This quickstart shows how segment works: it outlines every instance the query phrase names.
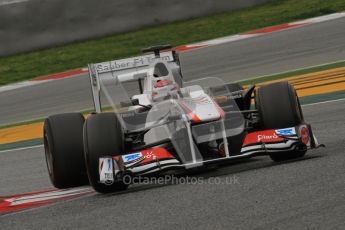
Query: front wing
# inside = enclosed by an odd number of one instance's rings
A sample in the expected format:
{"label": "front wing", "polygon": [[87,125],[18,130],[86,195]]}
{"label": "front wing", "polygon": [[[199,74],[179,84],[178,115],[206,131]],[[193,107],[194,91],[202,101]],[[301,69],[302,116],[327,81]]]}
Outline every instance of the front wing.
{"label": "front wing", "polygon": [[307,123],[299,126],[282,129],[276,129],[259,131],[248,133],[244,139],[240,154],[231,154],[231,149],[229,150],[230,155],[202,161],[194,162],[188,164],[184,164],[171,152],[167,149],[163,147],[150,148],[142,151],[113,157],[104,157],[99,159],[99,165],[100,183],[111,184],[117,179],[121,179],[121,175],[142,176],[158,173],[170,169],[184,169],[194,164],[200,166],[234,160],[235,159],[260,155],[268,155],[271,153],[295,151],[293,150],[303,151],[321,146],[317,141],[316,137],[313,135],[311,127]]}

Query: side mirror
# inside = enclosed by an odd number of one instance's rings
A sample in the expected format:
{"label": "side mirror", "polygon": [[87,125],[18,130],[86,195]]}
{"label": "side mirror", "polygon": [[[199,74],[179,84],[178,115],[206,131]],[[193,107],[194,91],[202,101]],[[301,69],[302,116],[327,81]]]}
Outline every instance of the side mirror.
{"label": "side mirror", "polygon": [[132,105],[136,106],[134,105],[139,105],[139,99],[133,99],[131,100],[132,104]]}
{"label": "side mirror", "polygon": [[139,100],[137,99],[131,99],[133,100],[129,101],[120,102],[121,107],[127,107],[132,106],[139,105]]}

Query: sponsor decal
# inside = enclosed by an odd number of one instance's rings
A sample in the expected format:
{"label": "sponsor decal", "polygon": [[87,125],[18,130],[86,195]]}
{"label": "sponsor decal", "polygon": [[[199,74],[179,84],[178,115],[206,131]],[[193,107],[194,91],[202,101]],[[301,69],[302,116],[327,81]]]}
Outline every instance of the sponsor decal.
{"label": "sponsor decal", "polygon": [[123,163],[123,166],[126,168],[130,168],[135,166],[144,160],[145,158],[141,152],[137,152],[139,153],[134,153],[122,156],[121,158]]}
{"label": "sponsor decal", "polygon": [[156,159],[156,155],[152,152],[154,151],[151,151],[147,153],[146,152],[145,159],[151,159],[151,157],[154,161]]}
{"label": "sponsor decal", "polygon": [[257,132],[249,133],[246,137],[244,141],[243,146],[254,144],[266,143],[270,143],[279,142],[283,141],[284,139],[280,137],[276,134],[276,130],[264,130],[266,131],[261,131]]}
{"label": "sponsor decal", "polygon": [[114,180],[113,179],[113,173],[104,173],[104,176],[105,182],[110,181]]}
{"label": "sponsor decal", "polygon": [[113,163],[113,159],[111,158],[100,158],[99,161],[99,168],[100,182],[102,183],[109,184],[113,182],[114,180],[114,173],[113,168],[114,170]]}
{"label": "sponsor decal", "polygon": [[257,141],[260,142],[266,142],[266,141],[268,142],[270,140],[274,140],[278,138],[279,137],[275,134],[277,133],[275,133],[272,135],[259,134],[257,137]]}
{"label": "sponsor decal", "polygon": [[108,164],[108,171],[112,170],[112,159],[110,158],[107,160]]}
{"label": "sponsor decal", "polygon": [[143,157],[142,153],[140,152],[136,153],[134,153],[122,156],[123,162],[125,163],[137,160]]}
{"label": "sponsor decal", "polygon": [[161,159],[174,159],[176,158],[165,149],[163,148],[156,148],[154,149],[149,149],[142,152],[142,153],[145,158],[142,162],[143,164],[152,162],[153,161],[158,161]]}
{"label": "sponsor decal", "polygon": [[296,133],[295,128],[287,128],[285,129],[281,129],[275,130],[276,134],[279,135],[286,135],[284,136],[296,135]]}
{"label": "sponsor decal", "polygon": [[[117,71],[128,69],[141,67],[150,65],[153,61],[157,59],[153,54],[151,55],[147,55],[131,58],[124,59],[113,61],[100,63],[96,64],[96,71],[99,73],[104,73],[108,72]],[[173,52],[167,52],[165,53],[161,53],[161,57],[158,59],[170,62],[174,60],[172,53]]]}
{"label": "sponsor decal", "polygon": [[121,171],[132,168],[140,166],[154,162],[156,162],[162,159],[175,159],[175,157],[165,149],[163,148],[154,148],[150,149],[144,150],[138,153],[134,153],[121,156],[118,156],[112,157],[119,166]]}

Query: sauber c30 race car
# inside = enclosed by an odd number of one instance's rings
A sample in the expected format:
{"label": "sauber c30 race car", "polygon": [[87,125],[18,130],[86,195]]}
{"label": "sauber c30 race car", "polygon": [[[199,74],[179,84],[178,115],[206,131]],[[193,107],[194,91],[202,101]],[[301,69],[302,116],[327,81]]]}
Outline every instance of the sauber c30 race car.
{"label": "sauber c30 race car", "polygon": [[113,192],[127,189],[128,185],[123,178],[148,177],[202,168],[210,165],[219,166],[236,159],[262,155],[268,155],[275,162],[303,157],[308,149],[320,147],[313,133],[311,126],[305,122],[299,100],[294,87],[287,82],[280,82],[266,85],[256,89],[254,85],[244,89],[238,84],[224,82],[220,79],[211,77],[189,81],[183,79],[178,52],[168,51],[172,46],[156,46],[142,50],[151,54],[136,57],[88,65],[95,112],[85,117],[79,113],[73,113],[54,115],[47,118],[44,124],[44,145],[49,177],[56,188],[67,188],[91,184],[96,191],[103,193]]}

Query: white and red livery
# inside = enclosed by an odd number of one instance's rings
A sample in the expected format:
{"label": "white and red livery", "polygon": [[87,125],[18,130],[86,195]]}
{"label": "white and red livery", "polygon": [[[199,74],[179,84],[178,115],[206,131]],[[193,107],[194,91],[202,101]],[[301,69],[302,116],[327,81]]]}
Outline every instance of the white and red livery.
{"label": "white and red livery", "polygon": [[143,50],[155,53],[143,56],[88,65],[95,111],[86,120],[79,114],[65,114],[52,116],[46,119],[44,132],[46,156],[49,174],[54,185],[59,188],[73,187],[90,183],[96,191],[104,193],[126,189],[128,185],[123,177],[158,176],[165,172],[173,173],[177,170],[187,170],[213,165],[219,165],[235,159],[263,155],[269,155],[275,162],[302,157],[308,149],[319,147],[310,125],[304,121],[303,115],[295,89],[287,82],[274,83],[256,89],[254,85],[245,89],[235,83],[225,83],[220,79],[211,77],[189,81],[183,79],[178,54],[174,51],[161,51],[172,48],[168,46],[156,46]]}

